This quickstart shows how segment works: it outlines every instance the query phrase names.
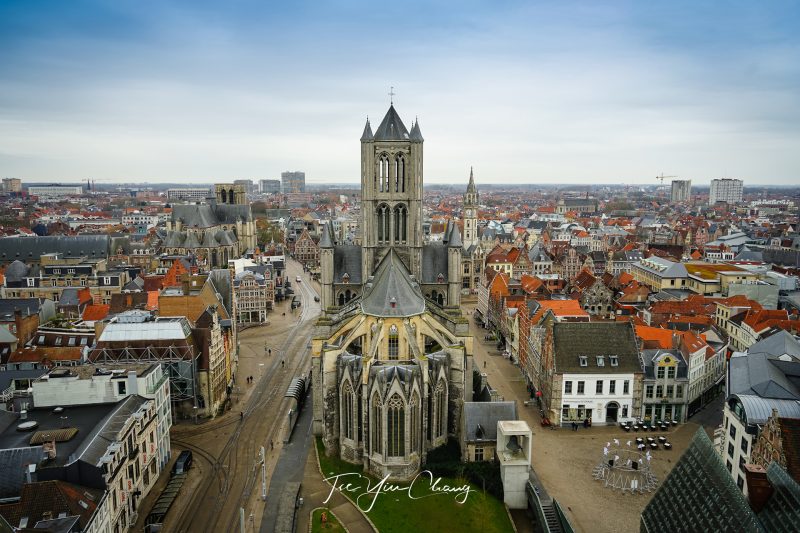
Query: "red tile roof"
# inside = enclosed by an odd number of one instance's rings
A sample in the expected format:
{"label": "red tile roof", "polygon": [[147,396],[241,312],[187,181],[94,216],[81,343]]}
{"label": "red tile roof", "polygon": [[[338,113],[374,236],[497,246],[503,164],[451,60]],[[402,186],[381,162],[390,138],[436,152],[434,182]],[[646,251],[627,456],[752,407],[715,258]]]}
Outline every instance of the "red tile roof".
{"label": "red tile roof", "polygon": [[89,304],[84,310],[82,318],[85,321],[94,321],[103,320],[108,314],[110,309],[110,305],[104,304]]}

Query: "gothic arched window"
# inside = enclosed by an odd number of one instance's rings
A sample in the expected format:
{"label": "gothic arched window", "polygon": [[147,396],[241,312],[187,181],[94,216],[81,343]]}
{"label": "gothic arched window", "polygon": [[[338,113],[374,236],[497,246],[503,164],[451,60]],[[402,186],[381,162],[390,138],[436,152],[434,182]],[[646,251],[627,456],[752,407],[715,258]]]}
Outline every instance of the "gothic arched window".
{"label": "gothic arched window", "polygon": [[389,192],[389,159],[388,155],[384,153],[380,156],[378,164],[378,178],[379,184],[377,188],[378,192]]}
{"label": "gothic arched window", "polygon": [[434,437],[444,436],[446,434],[447,426],[447,406],[446,387],[443,379],[440,378],[436,386],[434,393]]}
{"label": "gothic arched window", "polygon": [[353,389],[351,384],[348,380],[342,388],[341,399],[341,409],[342,433],[344,437],[353,440],[353,428],[354,398]]}
{"label": "gothic arched window", "polygon": [[399,340],[398,329],[396,325],[392,325],[389,331],[388,340],[388,358],[391,360],[397,360],[399,356]]}
{"label": "gothic arched window", "polygon": [[339,306],[343,306],[345,302],[345,295],[342,293],[340,293],[338,297],[338,300]]}
{"label": "gothic arched window", "polygon": [[378,243],[387,243],[390,239],[390,222],[389,224],[390,212],[389,207],[385,204],[381,204],[376,209],[376,214],[377,238]]}
{"label": "gothic arched window", "polygon": [[405,405],[401,397],[396,392],[390,399],[387,405],[387,441],[388,451],[387,455],[390,457],[403,457],[405,454]]}
{"label": "gothic arched window", "polygon": [[378,393],[374,393],[372,399],[370,422],[371,448],[373,453],[382,453],[382,415],[382,409],[380,397]]}
{"label": "gothic arched window", "polygon": [[405,192],[405,163],[404,158],[402,154],[398,154],[395,158],[395,192]]}
{"label": "gothic arched window", "polygon": [[419,437],[420,432],[419,431],[419,410],[420,402],[418,393],[415,391],[412,396],[409,406],[410,414],[410,441],[409,452],[417,451],[418,447]]}

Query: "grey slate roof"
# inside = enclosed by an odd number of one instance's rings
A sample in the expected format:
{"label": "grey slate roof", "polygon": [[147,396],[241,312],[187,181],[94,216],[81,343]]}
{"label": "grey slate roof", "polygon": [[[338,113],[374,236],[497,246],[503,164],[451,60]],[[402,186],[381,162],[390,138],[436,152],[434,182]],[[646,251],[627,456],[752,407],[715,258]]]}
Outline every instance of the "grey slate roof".
{"label": "grey slate roof", "polygon": [[216,226],[222,224],[234,224],[238,221],[252,220],[252,213],[249,205],[209,204],[177,204],[173,206],[172,217],[172,221],[181,220],[183,225],[192,227],[205,228]]}
{"label": "grey slate roof", "polygon": [[100,460],[106,452],[109,445],[114,442],[121,426],[130,416],[149,400],[139,395],[130,395],[115,404],[113,408],[95,427],[83,440],[72,456],[72,460],[81,460],[94,466],[99,466]]}
{"label": "grey slate roof", "polygon": [[38,261],[41,255],[48,253],[59,253],[66,257],[76,257],[85,256],[89,258],[107,258],[114,243],[124,249],[127,237],[112,237],[108,235],[91,235],[83,234],[74,236],[46,236],[24,237],[6,237],[0,238],[0,262],[8,262],[18,259],[25,261],[33,259]]}
{"label": "grey slate roof", "polygon": [[12,282],[19,281],[23,278],[26,277],[30,267],[23,262],[19,260],[15,260],[6,268],[5,272],[5,276],[7,280]]}
{"label": "grey slate roof", "polygon": [[796,250],[783,248],[768,248],[770,247],[764,249],[762,253],[764,261],[786,267],[800,268],[800,250]]}
{"label": "grey slate roof", "polygon": [[735,394],[730,397],[736,398],[741,402],[744,409],[747,424],[764,424],[772,415],[772,410],[777,409],[780,416],[784,418],[800,418],[800,401],[796,400],[768,398],[763,398],[756,395],[739,394]]}
{"label": "grey slate roof", "polygon": [[474,180],[473,168],[471,166],[470,171],[470,175],[468,184],[466,192],[469,193],[473,193],[477,192]]}
{"label": "grey slate roof", "polygon": [[330,222],[323,225],[322,235],[319,242],[319,248],[333,248],[333,240],[331,234]]}
{"label": "grey slate roof", "polygon": [[364,294],[361,301],[361,308],[363,313],[374,316],[399,317],[418,315],[425,311],[425,300],[418,284],[412,279],[409,271],[392,247],[381,261],[374,273],[370,288],[370,282],[364,286]]}
{"label": "grey slate roof", "polygon": [[0,301],[0,320],[8,321],[12,321],[16,310],[20,310],[23,318],[38,313],[41,305],[40,299],[34,298],[22,298],[18,299],[6,298],[2,298]]}
{"label": "grey slate roof", "polygon": [[415,120],[414,124],[412,127],[410,134],[410,141],[421,142],[425,141],[422,136],[418,121],[419,120]]}
{"label": "grey slate roof", "polygon": [[444,282],[447,282],[448,274],[448,261],[447,248],[443,245],[438,243],[423,245],[422,256],[422,283],[438,283],[438,275],[441,274],[444,276]]}
{"label": "grey slate roof", "polygon": [[779,330],[778,332],[755,343],[748,349],[748,353],[752,354],[757,353],[764,353],[777,356],[787,354],[791,355],[800,360],[800,341],[786,330]]}
{"label": "grey slate roof", "polygon": [[655,360],[662,355],[667,354],[678,361],[676,377],[679,379],[684,379],[688,377],[688,366],[680,350],[676,349],[667,350],[661,349],[646,349],[642,351],[642,359],[644,363],[644,379],[655,379]]}
{"label": "grey slate roof", "polygon": [[[636,340],[632,323],[626,322],[563,322],[554,324],[553,328],[556,373],[622,373],[641,372]],[[617,355],[619,366],[611,367],[609,355]],[[604,366],[598,367],[595,358],[600,355],[605,356]],[[579,356],[588,356],[588,366],[580,366]]]}
{"label": "grey slate roof", "polygon": [[751,395],[777,399],[800,400],[800,360],[780,361],[776,356],[765,353],[755,353],[747,354],[736,351],[729,361],[728,382],[728,394]]}
{"label": "grey slate roof", "polygon": [[392,104],[381,123],[374,134],[374,141],[380,141],[403,140],[409,140],[409,133]]}
{"label": "grey slate roof", "polygon": [[232,300],[232,282],[230,272],[228,269],[215,269],[210,271],[207,279],[211,282],[215,289],[222,299],[222,302],[226,310],[229,317],[233,317]]}
{"label": "grey slate roof", "polygon": [[73,306],[79,306],[78,292],[78,288],[69,288],[64,288],[62,292],[61,296],[58,302],[58,307]]}
{"label": "grey slate roof", "polygon": [[369,141],[373,139],[373,135],[368,117],[366,123],[364,130],[360,139],[360,141],[364,142],[365,141]]}
{"label": "grey slate roof", "polygon": [[334,272],[333,283],[342,283],[342,277],[345,273],[349,275],[349,284],[360,284],[363,282],[362,277],[362,251],[360,246],[350,245],[336,245],[334,248]]}
{"label": "grey slate roof", "polygon": [[0,449],[0,472],[4,473],[0,477],[0,498],[18,497],[26,478],[25,474],[28,464],[38,464],[43,456],[43,451],[41,446],[13,448]]}
{"label": "grey slate roof", "polygon": [[755,533],[762,531],[756,518],[713,445],[703,428],[698,428],[689,446],[668,475],[642,513],[640,530],[644,532],[679,531],[705,531]]}
{"label": "grey slate roof", "polygon": [[458,226],[454,223],[452,223],[450,232],[447,243],[449,247],[453,247],[458,248],[462,247],[462,241],[460,233]]}
{"label": "grey slate roof", "polygon": [[[503,401],[501,402],[464,402],[464,409],[465,441],[470,442],[478,440],[494,441],[497,437],[497,421],[518,420],[516,401]],[[482,437],[477,436],[479,426]]]}

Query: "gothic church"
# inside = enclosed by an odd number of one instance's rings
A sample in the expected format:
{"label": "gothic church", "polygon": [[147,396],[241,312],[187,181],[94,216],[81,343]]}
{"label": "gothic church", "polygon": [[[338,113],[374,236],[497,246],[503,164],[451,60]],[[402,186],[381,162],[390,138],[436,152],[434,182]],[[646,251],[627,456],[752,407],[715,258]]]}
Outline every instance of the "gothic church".
{"label": "gothic church", "polygon": [[330,226],[323,228],[320,250],[323,316],[317,321],[312,347],[314,433],[323,437],[327,453],[364,466],[372,474],[399,480],[412,478],[424,463],[427,451],[460,434],[463,401],[472,400],[472,338],[460,310],[462,241],[456,224],[449,225],[444,242],[423,244],[422,224],[423,164],[423,138],[417,121],[409,133],[392,104],[374,134],[368,120],[361,138],[361,247],[336,243]]}

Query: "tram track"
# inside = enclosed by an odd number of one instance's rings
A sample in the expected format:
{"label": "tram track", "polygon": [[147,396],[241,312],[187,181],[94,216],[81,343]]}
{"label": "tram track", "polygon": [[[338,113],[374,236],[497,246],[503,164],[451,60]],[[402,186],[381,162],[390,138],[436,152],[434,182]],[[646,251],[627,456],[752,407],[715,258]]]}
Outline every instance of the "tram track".
{"label": "tram track", "polygon": [[[270,366],[257,382],[257,390],[252,394],[242,412],[242,417],[230,419],[208,428],[198,428],[179,433],[173,441],[179,446],[190,449],[212,464],[212,476],[206,476],[183,511],[169,530],[181,532],[214,531],[235,531],[239,507],[246,507],[256,483],[260,464],[255,458],[261,447],[278,438],[282,422],[290,401],[282,396],[294,376],[307,373],[303,367],[310,364],[306,348],[311,332],[312,311],[306,304],[313,299],[314,291],[304,286],[301,290],[304,301],[296,323],[279,349],[278,357],[274,356]],[[202,445],[186,440],[226,428],[237,425],[220,452],[215,454]]]}

